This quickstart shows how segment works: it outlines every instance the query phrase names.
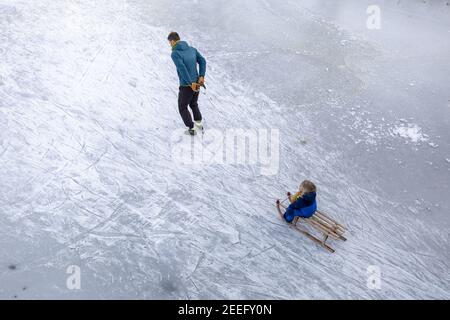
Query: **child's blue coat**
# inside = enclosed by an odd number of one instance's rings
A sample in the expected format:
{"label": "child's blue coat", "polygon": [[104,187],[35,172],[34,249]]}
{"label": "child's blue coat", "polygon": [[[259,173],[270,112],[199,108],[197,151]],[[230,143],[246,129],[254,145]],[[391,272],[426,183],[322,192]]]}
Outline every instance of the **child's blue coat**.
{"label": "child's blue coat", "polygon": [[285,220],[290,224],[296,217],[309,218],[315,213],[317,209],[316,196],[316,192],[311,192],[305,194],[301,197],[297,199],[294,203],[290,204],[286,211],[284,215]]}

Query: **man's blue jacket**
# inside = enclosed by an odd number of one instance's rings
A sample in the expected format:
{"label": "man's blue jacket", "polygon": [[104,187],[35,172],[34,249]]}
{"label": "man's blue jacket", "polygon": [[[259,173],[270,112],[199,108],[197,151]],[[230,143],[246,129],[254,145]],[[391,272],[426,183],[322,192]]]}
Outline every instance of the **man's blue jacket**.
{"label": "man's blue jacket", "polygon": [[[171,56],[176,66],[180,82],[180,86],[191,86],[191,84],[197,82],[199,77],[202,76],[204,77],[206,73],[206,61],[204,57],[199,53],[197,49],[191,47],[184,41],[180,41],[173,47]],[[197,70],[197,63],[199,66],[199,70]]]}

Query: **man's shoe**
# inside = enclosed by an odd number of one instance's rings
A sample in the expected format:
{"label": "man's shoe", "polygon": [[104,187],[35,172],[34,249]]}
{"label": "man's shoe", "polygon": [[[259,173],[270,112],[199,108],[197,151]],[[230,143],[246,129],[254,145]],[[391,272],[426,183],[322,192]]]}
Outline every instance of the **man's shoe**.
{"label": "man's shoe", "polygon": [[186,133],[189,135],[194,136],[197,134],[197,129],[194,125],[194,127],[190,129],[188,129]]}
{"label": "man's shoe", "polygon": [[194,124],[194,128],[199,131],[204,131],[204,128],[202,124],[202,121],[195,121]]}

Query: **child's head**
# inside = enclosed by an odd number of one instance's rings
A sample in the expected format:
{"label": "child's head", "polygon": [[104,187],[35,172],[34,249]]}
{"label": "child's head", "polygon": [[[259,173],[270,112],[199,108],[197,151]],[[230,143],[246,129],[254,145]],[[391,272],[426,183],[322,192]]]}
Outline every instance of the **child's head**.
{"label": "child's head", "polygon": [[316,192],[316,187],[314,183],[308,180],[304,180],[300,185],[299,189],[302,195],[308,193],[312,192]]}

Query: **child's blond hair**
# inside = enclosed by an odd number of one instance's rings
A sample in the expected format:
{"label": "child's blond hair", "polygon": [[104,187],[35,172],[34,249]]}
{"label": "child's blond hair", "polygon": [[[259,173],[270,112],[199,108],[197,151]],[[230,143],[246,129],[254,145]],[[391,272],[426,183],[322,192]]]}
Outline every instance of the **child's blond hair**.
{"label": "child's blond hair", "polygon": [[301,195],[312,192],[316,192],[316,187],[314,183],[308,180],[304,180],[300,185],[300,191]]}
{"label": "child's blond hair", "polygon": [[316,192],[316,187],[314,183],[308,180],[304,180],[300,185],[299,187],[299,191],[293,196],[291,197],[291,201],[295,201],[299,198],[303,196],[305,194],[311,192]]}

